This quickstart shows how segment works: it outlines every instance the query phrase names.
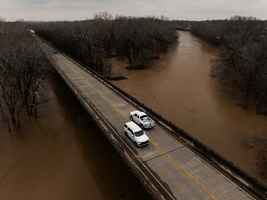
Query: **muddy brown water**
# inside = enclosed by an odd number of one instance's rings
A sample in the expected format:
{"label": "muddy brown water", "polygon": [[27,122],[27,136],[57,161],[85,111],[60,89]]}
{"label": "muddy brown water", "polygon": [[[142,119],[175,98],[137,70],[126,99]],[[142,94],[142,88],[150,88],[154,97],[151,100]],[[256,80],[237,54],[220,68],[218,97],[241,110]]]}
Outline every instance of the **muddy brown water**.
{"label": "muddy brown water", "polygon": [[15,200],[19,199],[36,200],[83,200],[87,199],[98,200],[147,200],[151,199],[150,195],[146,192],[108,141],[100,130],[96,126],[64,83],[56,74],[50,82],[48,103],[43,104],[40,108],[40,117],[38,121],[24,123],[24,129],[19,133],[21,137],[10,135],[3,127],[1,123],[0,136],[0,199],[4,199]]}
{"label": "muddy brown water", "polygon": [[[179,127],[185,130],[224,157],[238,166],[251,175],[257,178],[267,184],[267,179],[262,175],[267,171],[261,159],[261,154],[264,147],[258,143],[254,145],[253,140],[260,137],[259,141],[267,138],[267,117],[256,115],[255,109],[245,110],[236,105],[235,101],[224,93],[216,81],[209,76],[211,66],[218,53],[218,49],[210,46],[205,42],[195,37],[188,32],[184,32],[180,31],[179,45],[168,53],[168,55],[162,56],[160,60],[156,61],[144,70],[126,71],[128,79],[114,82],[117,86],[138,99],[169,120],[173,122]],[[117,61],[113,64],[117,69],[121,67],[125,68],[125,63]]]}

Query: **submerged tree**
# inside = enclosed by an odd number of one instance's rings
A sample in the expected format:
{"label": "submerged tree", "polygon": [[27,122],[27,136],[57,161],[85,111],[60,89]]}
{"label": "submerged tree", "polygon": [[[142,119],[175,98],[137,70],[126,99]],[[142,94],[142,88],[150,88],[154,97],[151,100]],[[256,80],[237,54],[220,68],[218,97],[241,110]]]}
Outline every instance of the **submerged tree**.
{"label": "submerged tree", "polygon": [[52,42],[59,48],[69,54],[75,57],[97,72],[108,77],[108,74],[111,70],[111,65],[106,62],[107,58],[114,56],[123,57],[127,59],[131,68],[142,67],[156,57],[161,53],[166,52],[171,45],[176,43],[177,37],[175,25],[162,19],[154,18],[144,18],[122,17],[122,16],[114,18],[106,12],[95,15],[95,19],[75,22],[40,23],[34,27],[39,35]]}
{"label": "submerged tree", "polygon": [[260,104],[262,103],[263,94],[266,93],[266,79],[265,75],[266,71],[267,56],[266,49],[266,37],[264,33],[264,26],[262,22],[252,18],[236,17],[230,20],[229,20],[225,29],[224,40],[222,48],[219,55],[219,58],[213,69],[218,79],[232,83],[233,86],[238,89],[240,96],[241,103],[246,106],[252,102],[256,102],[256,105],[262,107]]}
{"label": "submerged tree", "polygon": [[193,27],[193,32],[199,36],[204,38],[210,42],[220,44],[220,49],[218,57],[212,69],[212,75],[215,77],[228,87],[234,88],[239,98],[239,103],[245,108],[251,104],[255,104],[258,113],[267,113],[267,50],[267,38],[265,22],[251,17],[245,17],[235,16],[228,20],[212,21],[198,22]]}
{"label": "submerged tree", "polygon": [[30,117],[37,117],[37,109],[41,87],[42,87],[43,81],[47,74],[47,67],[48,63],[38,45],[25,28],[17,24],[6,24],[4,32],[0,36],[1,49],[0,50],[0,103],[1,113],[3,117],[7,122],[9,129],[21,127],[21,117],[24,113]]}

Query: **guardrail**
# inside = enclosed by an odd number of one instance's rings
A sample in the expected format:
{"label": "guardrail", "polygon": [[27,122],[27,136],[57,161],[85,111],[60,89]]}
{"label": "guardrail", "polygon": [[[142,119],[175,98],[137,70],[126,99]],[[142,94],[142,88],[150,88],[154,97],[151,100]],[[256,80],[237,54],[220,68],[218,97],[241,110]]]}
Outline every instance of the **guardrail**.
{"label": "guardrail", "polygon": [[[157,122],[163,127],[169,130],[177,139],[182,140],[184,144],[220,171],[229,178],[236,182],[241,188],[249,192],[259,199],[266,200],[267,198],[267,188],[261,183],[256,179],[252,177],[244,172],[238,167],[233,163],[227,160],[210,148],[203,144],[196,138],[189,134],[187,132],[180,128],[170,121],[167,120],[162,116],[157,113],[152,109],[139,101],[137,98],[133,97],[110,82],[102,76],[89,68],[84,66],[85,65],[71,58],[71,55],[68,55],[62,52],[59,52],[72,62],[76,63],[80,67],[92,75],[106,86],[115,92],[125,100],[130,103],[138,107],[139,109],[144,110],[151,115],[153,119]],[[43,39],[41,39],[54,48],[57,49],[49,42]]]}

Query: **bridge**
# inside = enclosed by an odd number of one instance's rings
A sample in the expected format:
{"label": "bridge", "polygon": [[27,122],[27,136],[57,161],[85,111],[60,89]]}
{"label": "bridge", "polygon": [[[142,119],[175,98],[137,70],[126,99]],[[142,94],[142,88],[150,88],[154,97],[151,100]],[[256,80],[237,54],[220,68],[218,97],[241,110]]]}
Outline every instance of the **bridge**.
{"label": "bridge", "polygon": [[[213,161],[207,159],[207,157],[196,149],[178,133],[162,120],[152,115],[157,123],[155,128],[148,132],[150,139],[150,145],[144,148],[137,148],[125,135],[123,129],[124,123],[129,120],[129,112],[136,109],[144,110],[144,107],[134,101],[134,100],[117,89],[111,84],[92,72],[87,70],[81,65],[69,57],[55,49],[52,45],[35,36],[40,43],[41,47],[58,73],[71,89],[83,106],[102,130],[104,134],[144,186],[152,195],[157,200],[244,200],[265,199],[252,191],[249,184],[240,177],[235,175],[223,166],[221,167]],[[101,156],[101,151],[98,155]]]}

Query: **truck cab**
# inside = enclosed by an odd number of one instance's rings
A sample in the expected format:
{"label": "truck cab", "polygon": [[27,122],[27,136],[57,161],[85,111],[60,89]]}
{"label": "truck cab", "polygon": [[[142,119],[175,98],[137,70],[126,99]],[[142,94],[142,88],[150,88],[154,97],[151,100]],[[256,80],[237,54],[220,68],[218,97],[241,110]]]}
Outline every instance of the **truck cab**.
{"label": "truck cab", "polygon": [[134,122],[140,126],[145,129],[150,129],[154,127],[155,125],[155,124],[154,120],[150,119],[152,118],[150,117],[145,113],[141,111],[137,110],[130,112],[130,119]]}

